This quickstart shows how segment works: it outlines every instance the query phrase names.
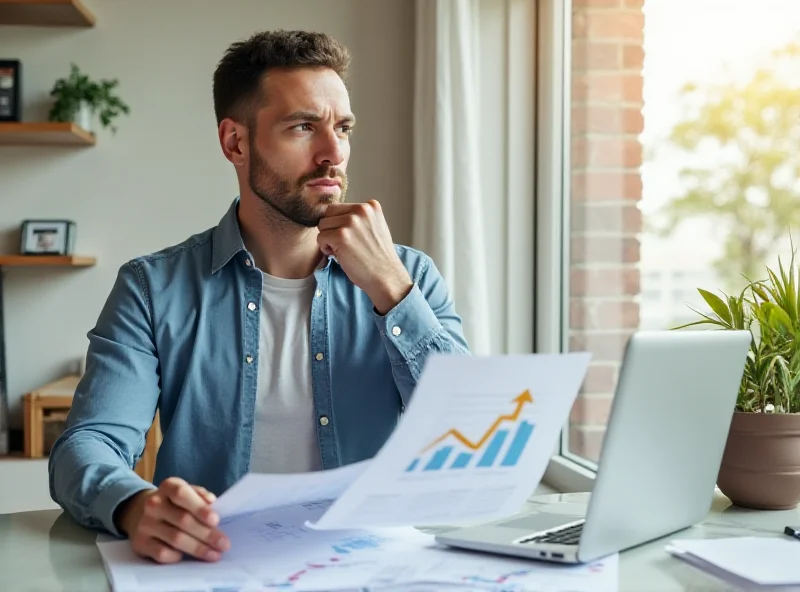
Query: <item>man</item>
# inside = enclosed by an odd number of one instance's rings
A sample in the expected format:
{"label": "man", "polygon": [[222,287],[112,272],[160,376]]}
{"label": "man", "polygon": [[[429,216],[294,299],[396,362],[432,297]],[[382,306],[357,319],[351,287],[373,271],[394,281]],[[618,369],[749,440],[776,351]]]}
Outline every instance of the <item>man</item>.
{"label": "man", "polygon": [[[460,322],[444,282],[429,256],[393,243],[378,202],[345,204],[350,141],[354,122],[345,82],[349,52],[326,34],[280,31],[259,34],[230,46],[214,73],[213,89],[220,147],[236,170],[240,193],[218,225],[180,244],[124,264],[89,339],[86,373],[77,388],[66,428],[51,451],[49,468],[51,497],[82,524],[129,538],[135,553],[162,562],[175,562],[187,555],[214,562],[229,546],[210,504],[246,472],[297,472],[327,469],[369,458],[385,443],[409,399],[427,357],[434,353],[468,353]],[[153,485],[132,472],[157,408],[164,433]]]}

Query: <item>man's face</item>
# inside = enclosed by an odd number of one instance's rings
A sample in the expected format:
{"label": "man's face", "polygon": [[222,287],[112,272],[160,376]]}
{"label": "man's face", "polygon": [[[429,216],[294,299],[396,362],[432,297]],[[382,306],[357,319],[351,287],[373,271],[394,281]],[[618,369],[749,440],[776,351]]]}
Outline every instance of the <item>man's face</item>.
{"label": "man's face", "polygon": [[305,227],[316,227],[329,204],[343,202],[347,191],[346,169],[350,153],[349,137],[354,121],[346,88],[338,74],[327,68],[300,68],[292,70],[272,70],[262,84],[266,105],[257,112],[249,143],[249,183],[252,190],[259,198],[290,221]]}

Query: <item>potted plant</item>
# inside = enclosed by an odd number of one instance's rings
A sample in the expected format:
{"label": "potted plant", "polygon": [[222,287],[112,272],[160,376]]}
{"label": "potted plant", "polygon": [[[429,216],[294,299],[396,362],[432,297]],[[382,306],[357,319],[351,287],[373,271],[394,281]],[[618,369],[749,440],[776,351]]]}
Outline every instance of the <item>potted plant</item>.
{"label": "potted plant", "polygon": [[793,249],[790,265],[786,269],[779,257],[777,270],[766,268],[767,280],[749,281],[739,295],[721,297],[702,289],[698,290],[712,311],[709,315],[695,310],[703,319],[676,328],[700,325],[715,326],[724,330],[742,329],[751,331],[752,338],[717,482],[719,488],[735,505],[759,509],[789,509],[797,507],[800,498],[800,281]]}
{"label": "potted plant", "polygon": [[50,93],[56,99],[49,113],[49,120],[60,122],[73,122],[90,132],[94,133],[94,119],[97,115],[103,127],[110,127],[113,134],[118,130],[113,123],[116,118],[123,114],[129,114],[130,110],[129,106],[118,97],[114,92],[120,82],[116,79],[95,81],[81,71],[77,65],[72,63],[69,76],[56,81]]}

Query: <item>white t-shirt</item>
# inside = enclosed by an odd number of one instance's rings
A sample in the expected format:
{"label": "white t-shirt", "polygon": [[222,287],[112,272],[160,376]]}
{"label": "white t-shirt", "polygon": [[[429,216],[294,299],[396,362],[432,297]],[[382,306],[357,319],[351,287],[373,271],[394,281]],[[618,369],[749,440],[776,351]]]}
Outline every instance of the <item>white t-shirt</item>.
{"label": "white t-shirt", "polygon": [[315,471],[322,468],[317,438],[311,376],[309,335],[311,306],[316,286],[315,275],[300,280],[275,277],[262,272],[263,284],[261,303],[258,371],[254,429],[250,471],[278,473]]}

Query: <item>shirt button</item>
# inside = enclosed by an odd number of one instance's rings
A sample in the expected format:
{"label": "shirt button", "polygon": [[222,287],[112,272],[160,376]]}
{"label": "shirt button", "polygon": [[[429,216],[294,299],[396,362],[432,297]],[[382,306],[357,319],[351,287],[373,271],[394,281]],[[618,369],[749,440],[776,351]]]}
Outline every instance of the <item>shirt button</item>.
{"label": "shirt button", "polygon": [[321,297],[322,295],[322,291],[318,289],[316,292],[316,297]]}
{"label": "shirt button", "polygon": [[253,356],[251,355],[247,355],[245,359],[248,364],[252,363],[253,361]]}
{"label": "shirt button", "polygon": [[325,416],[321,416],[319,420],[320,424],[323,426],[324,426],[328,425],[329,421],[329,419]]}
{"label": "shirt button", "polygon": [[322,353],[317,353],[315,357],[317,361],[319,361],[323,360],[324,357]]}
{"label": "shirt button", "polygon": [[396,336],[400,335],[402,331],[400,327],[398,326],[394,326],[392,329],[392,333],[395,337]]}
{"label": "shirt button", "polygon": [[249,267],[251,266],[251,262],[249,258],[246,258],[245,261],[245,265]]}
{"label": "shirt button", "polygon": [[256,304],[252,302],[248,303],[247,307],[250,311],[254,311],[256,308]]}

